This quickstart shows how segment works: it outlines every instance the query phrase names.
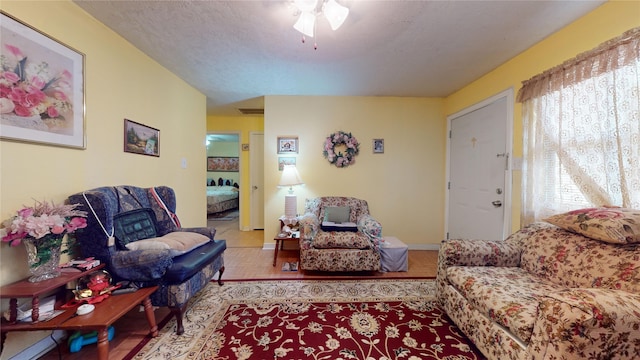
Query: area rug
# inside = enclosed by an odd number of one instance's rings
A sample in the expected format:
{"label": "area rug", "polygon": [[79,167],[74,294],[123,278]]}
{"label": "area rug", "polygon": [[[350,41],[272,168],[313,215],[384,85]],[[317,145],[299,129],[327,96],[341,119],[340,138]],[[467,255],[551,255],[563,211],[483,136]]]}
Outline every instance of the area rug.
{"label": "area rug", "polygon": [[437,306],[435,300],[435,285],[433,280],[378,279],[374,280],[321,280],[261,281],[227,282],[221,287],[214,283],[210,284],[193,299],[184,320],[185,332],[182,336],[175,335],[175,319],[162,328],[158,337],[150,340],[134,355],[130,354],[132,359],[311,359],[315,360],[356,359],[366,360],[399,359],[409,360],[428,359],[484,359],[477,349],[466,339]]}

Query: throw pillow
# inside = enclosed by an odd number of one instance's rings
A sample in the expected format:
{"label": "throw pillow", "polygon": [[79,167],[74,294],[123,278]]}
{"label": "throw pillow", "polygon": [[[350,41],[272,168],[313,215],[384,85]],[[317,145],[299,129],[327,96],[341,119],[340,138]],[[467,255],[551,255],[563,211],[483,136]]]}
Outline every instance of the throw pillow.
{"label": "throw pillow", "polygon": [[178,231],[169,233],[161,237],[152,238],[140,240],[126,244],[127,249],[132,250],[169,250],[172,256],[177,256],[188,252],[210,241],[211,240],[207,237],[199,233]]}
{"label": "throw pillow", "polygon": [[350,207],[346,206],[342,206],[338,207],[324,207],[324,221],[332,222],[336,223],[349,222],[350,218]]}
{"label": "throw pillow", "polygon": [[590,208],[577,210],[552,216],[543,220],[565,230],[580,234],[587,237],[609,243],[622,244],[640,243],[640,210],[627,209],[623,208],[603,208]]}

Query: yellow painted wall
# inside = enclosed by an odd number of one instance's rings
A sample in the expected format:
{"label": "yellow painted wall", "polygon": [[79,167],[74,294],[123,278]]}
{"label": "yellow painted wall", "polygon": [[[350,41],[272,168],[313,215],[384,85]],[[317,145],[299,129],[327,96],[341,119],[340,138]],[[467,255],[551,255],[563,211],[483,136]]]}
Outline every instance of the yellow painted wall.
{"label": "yellow painted wall", "polygon": [[[0,8],[4,11],[85,54],[86,120],[87,149],[81,150],[0,140],[0,219],[10,218],[23,204],[30,205],[33,199],[44,199],[63,202],[70,194],[94,187],[125,184],[141,186],[168,185],[175,189],[178,197],[178,213],[184,226],[202,226],[206,224],[205,169],[206,103],[205,96],[159,65],[70,1],[12,1],[2,0]],[[123,152],[124,117],[160,129],[160,158]],[[21,246],[13,248],[0,243],[0,286],[28,276],[25,249]],[[9,333],[2,355],[3,360],[50,333]],[[187,159],[187,169],[181,168],[181,158]],[[1,310],[7,309],[5,301]]]}
{"label": "yellow painted wall", "polygon": [[[287,190],[276,187],[282,173],[278,170],[276,144],[278,136],[294,135],[299,137],[299,153],[297,157],[297,168],[306,185],[295,189],[298,199],[298,212],[302,213],[305,199],[320,196],[354,196],[368,201],[371,214],[383,225],[383,234],[396,236],[415,248],[438,244],[442,240],[444,215],[445,122],[443,116],[443,100],[435,98],[363,97],[267,96],[265,100],[264,177],[265,201],[265,243],[273,248],[273,236],[278,229],[278,219],[284,212],[284,200]],[[326,161],[322,154],[325,137],[338,130],[352,133],[360,143],[360,151],[355,164],[344,168],[338,168]],[[373,138],[384,138],[384,154],[373,154],[372,143]]]}
{"label": "yellow painted wall", "polygon": [[[521,86],[521,82],[595,47],[604,42],[621,34],[630,29],[640,26],[640,1],[611,1],[604,4],[585,16],[570,24],[479,79],[471,83],[445,99],[445,114],[450,115],[492,96],[510,87],[514,88],[516,95]],[[520,226],[521,189],[521,171],[514,171],[512,197],[513,201],[512,214],[512,230],[517,230]],[[513,157],[522,157],[522,122],[521,105],[517,102],[514,107]]]}
{"label": "yellow painted wall", "polygon": [[264,118],[261,116],[207,116],[207,131],[210,133],[222,132],[237,133],[240,135],[240,144],[250,144],[250,150],[240,152],[240,214],[239,220],[241,229],[246,230],[250,229],[250,196],[247,195],[251,193],[250,185],[249,154],[251,150],[250,137],[250,133],[260,133],[264,132]]}

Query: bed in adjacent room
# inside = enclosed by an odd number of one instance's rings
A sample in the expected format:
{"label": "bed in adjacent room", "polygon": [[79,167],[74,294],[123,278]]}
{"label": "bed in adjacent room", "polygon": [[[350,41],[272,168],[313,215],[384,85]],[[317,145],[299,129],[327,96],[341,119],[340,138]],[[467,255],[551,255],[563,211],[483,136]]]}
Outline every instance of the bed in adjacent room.
{"label": "bed in adjacent room", "polygon": [[239,189],[233,186],[207,186],[207,213],[210,214],[217,213],[239,207]]}

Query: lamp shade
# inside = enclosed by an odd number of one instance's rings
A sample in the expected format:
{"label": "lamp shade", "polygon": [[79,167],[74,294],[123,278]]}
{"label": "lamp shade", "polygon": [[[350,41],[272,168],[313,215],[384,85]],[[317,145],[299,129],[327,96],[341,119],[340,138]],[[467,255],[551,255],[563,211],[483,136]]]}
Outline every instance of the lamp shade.
{"label": "lamp shade", "polygon": [[314,29],[315,25],[316,15],[310,12],[305,12],[303,11],[293,27],[298,31],[303,34],[310,37],[314,37]]}
{"label": "lamp shade", "polygon": [[304,184],[299,174],[295,165],[284,165],[282,175],[278,186],[285,187],[290,187]]}
{"label": "lamp shade", "polygon": [[323,12],[329,23],[333,31],[335,31],[342,25],[346,19],[349,13],[349,9],[348,8],[337,3],[336,0],[328,0],[323,7]]}

